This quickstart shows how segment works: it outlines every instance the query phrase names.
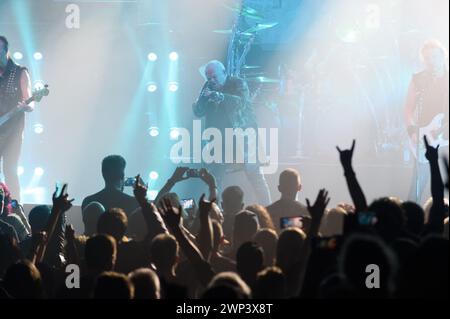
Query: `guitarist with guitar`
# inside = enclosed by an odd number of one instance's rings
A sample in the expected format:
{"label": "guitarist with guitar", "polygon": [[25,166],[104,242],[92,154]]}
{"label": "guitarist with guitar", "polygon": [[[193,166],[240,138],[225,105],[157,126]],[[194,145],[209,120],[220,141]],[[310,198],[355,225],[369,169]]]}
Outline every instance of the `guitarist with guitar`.
{"label": "guitarist with guitar", "polygon": [[448,126],[449,118],[448,114],[449,102],[449,76],[447,64],[447,53],[445,48],[436,40],[430,40],[425,43],[421,49],[421,57],[426,69],[413,75],[410,84],[405,109],[408,132],[410,139],[410,151],[414,155],[415,165],[412,183],[410,188],[409,199],[421,203],[424,190],[429,180],[430,175],[428,164],[425,158],[425,148],[423,144],[423,136],[426,135],[430,144],[434,146],[440,145],[441,147],[448,146]]}
{"label": "guitarist with guitar", "polygon": [[15,199],[20,200],[20,190],[19,179],[17,173],[17,169],[20,156],[25,122],[25,117],[24,112],[29,112],[33,111],[33,106],[26,103],[32,96],[30,76],[26,68],[15,63],[11,58],[8,47],[8,40],[4,37],[0,35],[0,117],[8,113],[11,114],[16,114],[0,126],[0,158],[3,164],[3,173],[5,177],[5,181],[10,189]]}

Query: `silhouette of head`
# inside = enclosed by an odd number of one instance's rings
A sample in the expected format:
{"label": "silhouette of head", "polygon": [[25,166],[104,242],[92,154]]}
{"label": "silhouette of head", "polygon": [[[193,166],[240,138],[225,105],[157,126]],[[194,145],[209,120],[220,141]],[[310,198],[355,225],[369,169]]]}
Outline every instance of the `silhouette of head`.
{"label": "silhouette of head", "polygon": [[405,222],[405,213],[400,204],[400,203],[393,199],[385,197],[376,200],[369,206],[368,210],[371,212],[375,212],[377,221],[374,227],[380,236],[387,241],[391,241],[399,236],[404,226]]}
{"label": "silhouette of head", "polygon": [[26,260],[22,260],[10,266],[7,270],[4,277],[4,287],[9,294],[14,298],[21,299],[38,299],[43,297],[43,290],[40,272],[38,270],[32,263]]}
{"label": "silhouette of head", "polygon": [[134,295],[134,289],[133,285],[129,279],[126,275],[113,272],[105,272],[98,276],[96,282],[93,295],[94,299],[133,299]]}
{"label": "silhouette of head", "polygon": [[233,272],[222,272],[214,276],[214,277],[209,284],[208,289],[219,287],[230,287],[236,290],[241,298],[240,299],[251,299],[251,290],[249,286],[245,282],[237,273]]}
{"label": "silhouette of head", "polygon": [[123,183],[125,175],[125,171],[126,163],[125,159],[119,155],[109,155],[103,159],[102,164],[102,174],[106,185],[111,185],[120,186],[121,189],[123,189]]}
{"label": "silhouette of head", "polygon": [[286,280],[284,275],[280,268],[276,267],[268,267],[257,274],[257,280],[253,296],[256,299],[282,299],[286,298],[287,291]]}
{"label": "silhouette of head", "polygon": [[105,207],[104,209],[103,205],[98,202],[90,202],[85,208],[82,212],[82,216],[85,230],[84,233],[87,236],[91,236],[96,233],[98,221],[101,215],[105,212]]}
{"label": "silhouette of head", "polygon": [[49,206],[45,205],[38,205],[31,209],[28,218],[32,231],[32,233],[36,233],[40,232],[44,230],[48,222],[48,220],[50,216],[51,210]]}
{"label": "silhouette of head", "polygon": [[437,235],[430,235],[424,238],[422,242],[415,251],[405,267],[401,271],[397,296],[401,298],[430,299],[438,299],[448,295],[449,279],[449,241],[441,236]]}
{"label": "silhouette of head", "polygon": [[243,280],[251,287],[255,285],[257,273],[263,268],[264,256],[263,250],[260,246],[253,242],[246,242],[241,245],[237,251],[236,258],[236,267],[237,271]]}
{"label": "silhouette of head", "polygon": [[299,254],[294,252],[299,252],[303,245],[306,238],[305,233],[301,229],[297,228],[287,228],[281,232],[278,240],[277,247],[277,258],[276,263],[279,268],[286,274],[291,271],[298,261]]}
{"label": "silhouette of head", "polygon": [[410,232],[416,235],[420,235],[422,233],[424,226],[424,221],[425,215],[424,211],[421,206],[413,202],[406,202],[401,205],[404,211],[406,219],[405,228]]}
{"label": "silhouette of head", "polygon": [[[387,245],[378,237],[360,234],[351,237],[345,242],[338,258],[339,267],[339,271],[343,278],[363,296],[369,296],[388,297],[394,291],[394,279],[397,269],[397,260],[395,255]],[[379,280],[379,288],[375,289],[369,289],[367,282],[369,274],[374,274],[373,284],[376,284]],[[368,266],[376,266],[378,270],[369,269]],[[375,273],[379,270],[378,275]]]}
{"label": "silhouette of head", "polygon": [[296,195],[301,189],[301,180],[299,172],[294,169],[290,168],[283,171],[282,171],[279,177],[279,182],[278,189],[284,198],[285,197],[290,198],[294,197],[294,199]]}
{"label": "silhouette of head", "polygon": [[118,208],[110,208],[106,212],[102,214],[98,220],[97,228],[97,232],[101,234],[106,234],[110,235],[119,243],[121,242],[126,232],[128,225],[128,221],[127,217],[125,213],[122,209]]}
{"label": "silhouette of head", "polygon": [[115,265],[117,253],[116,241],[112,236],[104,234],[99,234],[89,238],[86,242],[85,249],[85,257],[86,265],[89,270],[93,272],[98,273],[105,271],[109,271],[113,270]]}
{"label": "silhouette of head", "polygon": [[244,210],[236,214],[233,227],[233,245],[237,250],[243,242],[251,241],[254,235],[259,228],[258,220],[256,215],[252,212]]}
{"label": "silhouette of head", "polygon": [[215,286],[207,288],[203,294],[201,299],[212,300],[237,300],[248,299],[247,297],[242,295],[240,291],[239,291],[235,288],[231,286],[221,285],[217,286]]}
{"label": "silhouette of head", "polygon": [[242,210],[244,206],[244,194],[242,189],[238,186],[228,186],[222,193],[222,207],[226,215],[233,215]]}
{"label": "silhouette of head", "polygon": [[436,39],[432,39],[425,42],[422,47],[420,51],[421,57],[425,65],[430,71],[437,72],[444,72],[446,65],[446,61],[448,57],[447,51],[443,45]]}
{"label": "silhouette of head", "polygon": [[179,255],[179,246],[177,241],[173,235],[167,234],[159,234],[152,240],[151,247],[151,257],[152,261],[156,268],[158,272],[164,272],[162,273],[172,272],[178,261]]}
{"label": "silhouette of head", "polygon": [[157,275],[154,271],[149,268],[139,268],[129,274],[129,277],[134,287],[134,299],[160,299],[160,283],[159,279]]}
{"label": "silhouette of head", "polygon": [[277,248],[278,236],[276,232],[272,229],[266,228],[262,228],[257,231],[253,238],[253,241],[263,248],[264,254],[264,265],[267,267],[273,266],[275,261]]}
{"label": "silhouette of head", "polygon": [[266,228],[275,229],[272,219],[269,213],[265,207],[261,205],[257,204],[253,204],[255,205],[250,205],[245,208],[245,210],[251,211],[257,215],[260,227],[262,228]]}
{"label": "silhouette of head", "polygon": [[337,235],[341,235],[343,232],[344,224],[344,220],[347,213],[342,207],[338,207],[332,209],[326,213],[322,221],[320,232],[325,237],[329,237]]}

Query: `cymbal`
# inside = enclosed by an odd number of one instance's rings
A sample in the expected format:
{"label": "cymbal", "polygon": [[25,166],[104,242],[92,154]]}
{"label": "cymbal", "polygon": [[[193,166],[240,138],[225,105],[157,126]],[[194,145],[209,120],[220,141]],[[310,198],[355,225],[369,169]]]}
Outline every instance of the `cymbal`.
{"label": "cymbal", "polygon": [[254,69],[261,68],[261,66],[249,65],[245,65],[240,68],[245,69]]}
{"label": "cymbal", "polygon": [[246,81],[250,82],[267,83],[279,83],[280,81],[279,79],[275,79],[262,76],[258,76],[260,77],[252,77],[246,78]]}
{"label": "cymbal", "polygon": [[269,23],[261,24],[259,23],[254,26],[250,28],[245,31],[247,33],[251,33],[258,32],[264,30],[269,29],[279,24],[277,23],[279,22],[275,22],[273,23]]}
{"label": "cymbal", "polygon": [[[233,30],[229,29],[225,30],[213,30],[214,33],[216,33],[230,35],[233,33]],[[252,33],[244,32],[239,32],[239,35],[246,36],[253,36],[253,34]]]}
{"label": "cymbal", "polygon": [[264,19],[264,16],[263,16],[257,12],[257,10],[245,5],[240,6],[238,4],[230,6],[231,5],[224,4],[224,7],[243,16],[251,19],[258,20],[260,21]]}

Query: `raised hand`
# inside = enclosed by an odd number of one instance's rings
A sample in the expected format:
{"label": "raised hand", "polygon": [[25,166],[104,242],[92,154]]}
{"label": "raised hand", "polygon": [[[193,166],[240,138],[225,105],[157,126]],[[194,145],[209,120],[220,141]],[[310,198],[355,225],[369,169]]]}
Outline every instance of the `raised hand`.
{"label": "raised hand", "polygon": [[318,194],[314,204],[311,206],[309,199],[306,199],[308,211],[309,211],[313,220],[320,222],[324,214],[326,207],[331,199],[328,196],[328,191],[324,189],[321,189]]}
{"label": "raised hand", "polygon": [[53,208],[61,212],[65,212],[69,210],[72,206],[72,201],[73,203],[74,199],[69,200],[68,198],[69,194],[66,194],[67,184],[64,184],[61,191],[60,195],[57,197],[57,189],[53,194],[52,198],[53,204]]}
{"label": "raised hand", "polygon": [[209,212],[212,210],[215,199],[211,200],[212,201],[205,200],[205,194],[202,194],[202,195],[199,201],[199,209],[200,217],[204,216],[204,215],[208,216]]}
{"label": "raised hand", "polygon": [[439,145],[438,145],[435,147],[431,146],[428,141],[427,137],[424,134],[424,142],[426,150],[425,156],[428,161],[430,162],[434,162],[438,161],[438,155]]}
{"label": "raised hand", "polygon": [[216,181],[214,176],[205,168],[201,168],[200,171],[199,170],[201,180],[205,182],[209,187],[215,187],[216,185]]}
{"label": "raised hand", "polygon": [[184,176],[186,172],[189,168],[187,167],[177,167],[172,176],[170,179],[172,182],[176,183],[183,180],[187,179],[189,177]]}
{"label": "raised hand", "polygon": [[172,229],[173,230],[179,229],[180,227],[181,219],[181,215],[182,209],[180,205],[177,209],[177,207],[173,207],[173,206],[169,199],[166,198],[161,200],[159,210],[162,217],[166,225]]}
{"label": "raised hand", "polygon": [[356,141],[354,140],[353,140],[351,148],[346,150],[341,150],[337,145],[336,148],[339,152],[341,164],[345,168],[343,169],[348,169],[352,167],[352,159]]}
{"label": "raised hand", "polygon": [[134,195],[137,201],[140,205],[141,206],[147,203],[147,188],[141,181],[140,174],[138,174],[135,179],[135,182],[133,190]]}

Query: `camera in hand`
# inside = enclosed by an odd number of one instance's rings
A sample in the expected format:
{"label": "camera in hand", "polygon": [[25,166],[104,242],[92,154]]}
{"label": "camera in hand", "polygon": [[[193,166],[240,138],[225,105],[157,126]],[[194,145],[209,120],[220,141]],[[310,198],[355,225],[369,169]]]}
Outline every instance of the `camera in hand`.
{"label": "camera in hand", "polygon": [[360,212],[358,215],[358,222],[360,226],[372,226],[376,224],[378,220],[377,219],[375,212]]}
{"label": "camera in hand", "polygon": [[199,178],[201,175],[199,170],[197,169],[188,169],[186,172],[186,176],[190,178]]}
{"label": "camera in hand", "polygon": [[125,187],[133,187],[135,184],[136,178],[134,177],[129,177],[125,179],[124,184]]}
{"label": "camera in hand", "polygon": [[180,203],[183,208],[184,209],[186,210],[194,208],[195,204],[195,202],[193,198],[189,198],[191,199],[184,199],[180,200]]}
{"label": "camera in hand", "polygon": [[15,209],[19,207],[19,204],[17,200],[13,199],[12,201],[11,199],[11,206],[14,210]]}

